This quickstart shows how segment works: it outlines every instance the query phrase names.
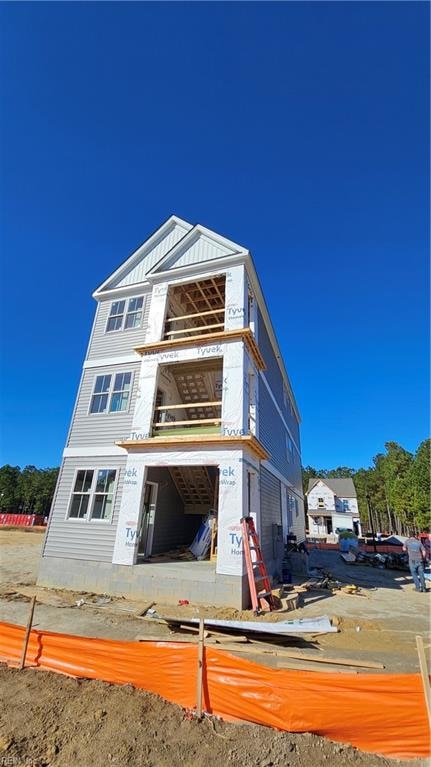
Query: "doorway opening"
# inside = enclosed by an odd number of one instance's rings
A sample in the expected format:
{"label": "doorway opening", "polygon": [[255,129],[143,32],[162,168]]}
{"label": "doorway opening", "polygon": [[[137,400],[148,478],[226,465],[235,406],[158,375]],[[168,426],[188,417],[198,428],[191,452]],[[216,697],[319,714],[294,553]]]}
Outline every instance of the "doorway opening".
{"label": "doorway opening", "polygon": [[[189,549],[202,523],[211,519],[211,526],[217,515],[219,484],[219,471],[216,465],[149,467],[144,491],[138,551],[138,562],[164,562],[180,560],[195,561],[195,557]],[[210,559],[210,549],[206,554]]]}

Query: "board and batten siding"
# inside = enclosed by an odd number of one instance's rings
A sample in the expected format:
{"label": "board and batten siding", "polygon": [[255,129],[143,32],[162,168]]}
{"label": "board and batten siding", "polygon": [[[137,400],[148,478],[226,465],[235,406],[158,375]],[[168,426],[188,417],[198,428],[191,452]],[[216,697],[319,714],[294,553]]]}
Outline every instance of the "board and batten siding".
{"label": "board and batten siding", "polygon": [[168,469],[163,467],[148,467],[147,480],[158,484],[158,489],[154,521],[154,529],[152,545],[152,554],[157,554],[168,551],[178,546],[191,544],[196,534],[202,519],[200,515],[184,514],[184,506],[175,486]]}
{"label": "board and batten siding", "polygon": [[[70,559],[111,562],[113,554],[127,455],[111,457],[72,458],[65,458],[62,465],[54,502],[50,517],[43,553],[43,557],[62,557]],[[75,475],[77,469],[101,469],[110,468],[117,470],[117,475],[114,499],[112,522],[67,519],[69,506]]]}
{"label": "board and batten siding", "polygon": [[[84,369],[70,431],[66,447],[81,447],[103,445],[111,445],[118,440],[130,436],[138,384],[139,371],[141,362],[129,363],[118,365]],[[121,373],[124,372],[132,372],[132,389],[127,412],[89,414],[90,401],[93,393],[96,377],[101,375]]]}
{"label": "board and batten siding", "polygon": [[261,466],[260,473],[260,536],[263,555],[268,572],[272,575],[279,571],[282,555],[282,542],[277,541],[274,525],[282,526],[281,491],[281,481],[265,468]]}
{"label": "board and batten siding", "polygon": [[136,347],[144,344],[147,330],[149,313],[151,301],[151,290],[149,293],[147,288],[141,290],[137,287],[136,292],[125,298],[127,309],[127,302],[130,298],[144,296],[143,316],[141,326],[136,328],[106,332],[106,327],[109,314],[113,299],[100,301],[97,306],[95,320],[90,340],[87,356],[88,360],[92,359],[113,357],[123,354],[130,354]]}
{"label": "board and batten siding", "polygon": [[[268,334],[261,312],[258,309],[258,344],[266,365],[266,370],[261,374],[267,381],[275,399],[296,443],[299,449],[300,445],[299,426],[297,418],[293,409],[289,404],[290,396],[286,389],[287,401],[284,394],[285,386],[282,373]],[[260,388],[263,389],[263,383]]]}

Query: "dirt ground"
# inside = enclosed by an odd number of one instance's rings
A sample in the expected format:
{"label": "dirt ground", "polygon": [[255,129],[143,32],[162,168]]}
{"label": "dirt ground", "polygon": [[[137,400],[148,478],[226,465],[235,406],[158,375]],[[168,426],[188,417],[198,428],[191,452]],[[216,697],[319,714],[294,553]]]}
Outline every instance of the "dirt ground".
{"label": "dirt ground", "polygon": [[[144,692],[92,681],[78,681],[45,672],[26,670],[23,674],[2,668],[0,710],[0,764],[29,765],[104,765],[109,764],[172,767],[183,765],[214,767],[222,764],[263,767],[312,767],[330,762],[336,766],[353,763],[370,767],[392,762],[309,735],[291,735],[256,726],[189,721],[180,708]],[[296,650],[305,646],[308,654],[384,663],[387,673],[419,671],[414,635],[428,636],[431,596],[414,592],[409,573],[346,565],[337,553],[311,550],[310,565],[323,568],[342,581],[360,585],[362,597],[318,591],[303,593],[298,610],[265,616],[264,620],[282,620],[329,615],[339,628],[339,632],[301,640],[286,640],[285,645]],[[34,624],[35,628],[81,635],[130,640],[141,634],[174,639],[167,626],[136,617],[137,602],[114,598],[101,605],[75,605],[78,600],[96,601],[96,595],[38,588]],[[30,598],[34,594],[43,533],[0,529],[0,608],[2,620],[23,625],[27,620]],[[251,619],[253,613],[224,608],[156,604],[158,614],[181,617],[198,616]],[[270,655],[248,655],[248,659],[276,667],[304,668],[298,661]],[[355,673],[355,668],[325,665],[307,662],[307,669]],[[7,722],[2,714],[8,710]]]}
{"label": "dirt ground", "polygon": [[119,687],[96,681],[78,680],[47,672],[27,669],[23,672],[2,668],[0,672],[0,765],[78,767],[116,765],[120,767],[205,767],[317,767],[325,766],[386,767],[390,765],[426,765],[422,760],[402,763],[364,753],[313,735],[283,733],[255,725],[230,724],[207,718],[200,722],[189,718],[180,707],[166,702],[157,696],[134,689],[128,685]]}

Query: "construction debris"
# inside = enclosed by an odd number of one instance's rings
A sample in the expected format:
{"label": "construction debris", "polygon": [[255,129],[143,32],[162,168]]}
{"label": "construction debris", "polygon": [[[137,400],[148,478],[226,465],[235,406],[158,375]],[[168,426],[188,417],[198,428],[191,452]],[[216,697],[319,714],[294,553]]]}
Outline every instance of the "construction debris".
{"label": "construction debris", "polygon": [[381,569],[391,569],[407,571],[409,569],[408,562],[408,554],[404,552],[396,553],[397,552],[385,553],[373,553],[361,551],[355,552],[351,551],[347,554],[341,554],[342,559],[348,564],[360,564],[378,568]]}
{"label": "construction debris", "polygon": [[[290,621],[268,622],[258,621],[236,621],[207,618],[205,620],[207,627],[214,627],[228,630],[239,631],[241,634],[246,633],[253,633],[266,634],[278,636],[286,636],[306,634],[327,633],[332,633],[338,631],[337,627],[333,626],[330,619],[326,616],[316,618],[292,620]],[[188,619],[164,616],[160,619],[168,625],[176,626],[189,624],[194,625],[199,624],[199,618],[190,618]]]}

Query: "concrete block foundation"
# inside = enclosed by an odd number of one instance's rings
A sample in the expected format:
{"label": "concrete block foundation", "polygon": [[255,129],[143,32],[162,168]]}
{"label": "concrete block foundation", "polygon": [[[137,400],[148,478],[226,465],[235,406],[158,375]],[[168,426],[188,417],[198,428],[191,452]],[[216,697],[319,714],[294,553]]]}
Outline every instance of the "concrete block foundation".
{"label": "concrete block foundation", "polygon": [[174,603],[181,599],[188,599],[191,603],[214,606],[225,606],[241,609],[247,608],[250,603],[247,575],[239,576],[216,575],[214,563],[208,561],[155,563],[147,562],[133,566],[117,565],[111,563],[51,557],[44,556],[41,561],[37,582],[39,586],[91,592],[116,596],[123,596],[129,599]]}

